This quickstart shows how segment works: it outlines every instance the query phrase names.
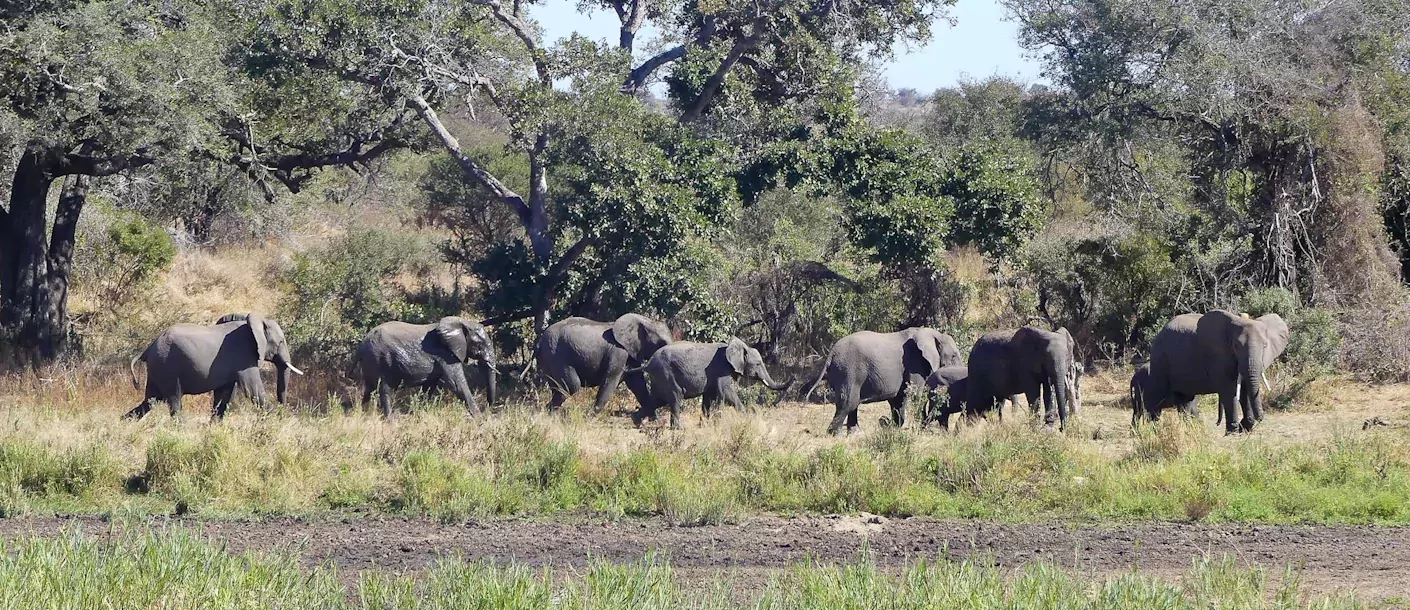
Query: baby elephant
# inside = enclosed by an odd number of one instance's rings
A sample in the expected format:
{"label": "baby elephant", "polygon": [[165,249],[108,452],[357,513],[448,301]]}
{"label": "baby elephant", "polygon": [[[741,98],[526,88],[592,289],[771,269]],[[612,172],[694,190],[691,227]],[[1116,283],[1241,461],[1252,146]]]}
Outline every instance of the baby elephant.
{"label": "baby elephant", "polygon": [[947,404],[939,409],[932,406],[930,416],[921,422],[922,428],[931,421],[938,421],[942,427],[948,429],[950,416],[964,411],[968,390],[968,367],[960,365],[943,367],[933,372],[927,379],[927,386],[930,391],[934,392],[942,388],[947,388]]}
{"label": "baby elephant", "polygon": [[658,349],[645,365],[626,371],[630,373],[644,372],[650,384],[650,398],[632,417],[635,425],[640,426],[645,419],[654,418],[658,406],[669,406],[672,429],[680,429],[679,409],[681,401],[702,396],[702,410],[706,417],[710,416],[721,398],[740,411],[744,410],[736,389],[736,377],[745,376],[759,380],[774,391],[784,391],[790,384],[773,382],[758,351],[736,337],[725,343],[676,342]]}

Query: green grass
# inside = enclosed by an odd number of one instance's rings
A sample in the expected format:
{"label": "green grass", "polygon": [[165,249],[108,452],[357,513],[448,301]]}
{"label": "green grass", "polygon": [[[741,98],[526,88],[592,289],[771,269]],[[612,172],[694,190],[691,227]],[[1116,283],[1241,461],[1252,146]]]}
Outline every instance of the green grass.
{"label": "green grass", "polygon": [[389,425],[373,416],[238,415],[219,425],[152,418],[140,423],[111,421],[107,415],[16,410],[0,413],[0,515],[36,512],[250,514],[311,514],[340,511],[425,515],[448,521],[490,516],[586,513],[608,517],[661,516],[680,524],[726,523],[751,513],[868,513],[1007,520],[1194,520],[1271,523],[1410,523],[1410,451],[1393,430],[1345,430],[1321,441],[1277,442],[1256,436],[1227,440],[1203,427],[1167,418],[1115,451],[1077,432],[1047,435],[1020,424],[996,425],[955,434],[879,429],[860,439],[804,445],[766,433],[767,424],[752,420],[654,437],[593,422],[510,413],[473,421],[454,408],[402,416]]}
{"label": "green grass", "polygon": [[1316,598],[1300,592],[1296,573],[1288,571],[1273,583],[1262,570],[1243,568],[1230,558],[1196,560],[1177,581],[1161,580],[1136,572],[1109,577],[1087,576],[1042,563],[1011,571],[971,561],[925,560],[888,571],[862,559],[847,565],[797,565],[773,577],[757,591],[736,591],[728,572],[686,585],[663,558],[649,556],[629,565],[597,564],[578,570],[529,569],[521,565],[499,566],[446,559],[422,572],[401,574],[368,570],[346,581],[332,567],[302,567],[295,555],[283,553],[232,555],[193,532],[176,529],[157,532],[117,531],[107,543],[74,533],[9,542],[0,549],[0,607],[36,609],[138,608],[187,609],[509,609],[646,610],[755,608],[759,610],[960,608],[1103,609],[1303,608],[1332,609],[1365,607],[1352,597]]}

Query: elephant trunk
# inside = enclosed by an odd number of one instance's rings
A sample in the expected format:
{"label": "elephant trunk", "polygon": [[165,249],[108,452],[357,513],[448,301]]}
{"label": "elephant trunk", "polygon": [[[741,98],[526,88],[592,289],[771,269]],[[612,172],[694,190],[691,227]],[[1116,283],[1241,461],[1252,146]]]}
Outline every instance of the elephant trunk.
{"label": "elephant trunk", "polygon": [[786,383],[778,383],[773,380],[767,369],[760,367],[760,381],[768,388],[775,391],[783,391],[790,387],[792,382],[791,380]]}
{"label": "elephant trunk", "polygon": [[1253,423],[1260,419],[1260,415],[1262,394],[1260,382],[1262,375],[1262,368],[1256,358],[1250,356],[1245,363],[1245,370],[1241,373],[1240,378],[1242,402],[1246,405],[1243,410],[1247,421],[1246,425],[1251,429]]}
{"label": "elephant trunk", "polygon": [[481,371],[485,378],[486,388],[486,397],[487,401],[490,405],[494,405],[498,397],[497,386],[497,372],[496,364],[493,352],[489,350],[481,360],[480,365]]}
{"label": "elephant trunk", "polygon": [[281,348],[274,356],[271,360],[276,366],[277,371],[276,378],[276,398],[280,404],[287,404],[287,391],[290,373],[303,375],[303,372],[293,366],[287,348]]}
{"label": "elephant trunk", "polygon": [[1069,393],[1070,389],[1067,371],[1070,369],[1070,363],[1063,362],[1053,373],[1054,394],[1057,406],[1060,423],[1065,426],[1066,420],[1071,413],[1070,395]]}

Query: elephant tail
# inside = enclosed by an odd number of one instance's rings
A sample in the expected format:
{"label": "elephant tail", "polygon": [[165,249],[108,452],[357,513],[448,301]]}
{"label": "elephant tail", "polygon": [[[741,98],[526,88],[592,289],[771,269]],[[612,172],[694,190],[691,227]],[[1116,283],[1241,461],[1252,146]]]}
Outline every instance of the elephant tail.
{"label": "elephant tail", "polygon": [[141,389],[140,385],[135,372],[135,367],[138,361],[145,362],[147,357],[147,350],[145,350],[136,356],[130,361],[129,370],[134,389]]}
{"label": "elephant tail", "polygon": [[806,402],[810,400],[812,395],[824,380],[832,359],[833,354],[830,350],[823,362],[816,380],[810,385],[802,397],[802,401]]}
{"label": "elephant tail", "polygon": [[637,367],[625,369],[624,374],[634,374],[643,373],[646,369],[649,363],[649,362],[641,365]]}

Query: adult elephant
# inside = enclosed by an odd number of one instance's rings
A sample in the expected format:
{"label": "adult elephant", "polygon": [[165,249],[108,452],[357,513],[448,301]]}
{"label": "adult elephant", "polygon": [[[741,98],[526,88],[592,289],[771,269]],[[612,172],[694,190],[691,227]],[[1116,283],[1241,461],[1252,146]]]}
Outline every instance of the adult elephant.
{"label": "adult elephant", "polygon": [[1023,393],[1031,405],[1036,405],[1040,394],[1044,405],[1044,425],[1064,428],[1071,413],[1072,390],[1070,383],[1073,372],[1071,337],[1064,329],[1049,331],[1026,325],[1019,329],[986,333],[977,340],[968,357],[968,396],[966,408],[970,416],[983,415],[999,406],[1000,401]]}
{"label": "adult elephant", "polygon": [[477,360],[486,380],[486,396],[488,404],[494,404],[496,397],[496,367],[494,350],[487,333],[482,325],[460,317],[450,316],[431,324],[414,324],[398,321],[387,322],[372,329],[355,351],[356,364],[361,371],[363,386],[362,405],[367,404],[374,390],[378,391],[379,407],[384,417],[391,417],[391,392],[398,388],[416,386],[428,391],[440,387],[451,390],[461,399],[470,414],[474,415],[480,412],[470,391],[463,367],[473,360]]}
{"label": "adult elephant", "polygon": [[628,313],[609,323],[578,317],[568,318],[551,325],[538,341],[535,352],[535,361],[542,377],[548,382],[552,395],[548,410],[557,410],[568,397],[587,387],[598,387],[593,412],[600,412],[614,394],[620,381],[624,379],[640,405],[649,404],[648,386],[642,372],[626,373],[627,369],[643,366],[660,349],[672,342],[671,331],[665,324],[635,313]]}
{"label": "adult elephant", "polygon": [[745,377],[759,380],[771,390],[784,391],[791,384],[775,382],[770,375],[759,352],[736,337],[727,342],[716,343],[676,342],[658,349],[645,365],[629,370],[630,373],[644,373],[650,382],[650,400],[641,403],[641,407],[633,414],[633,421],[638,427],[646,419],[655,417],[657,409],[662,406],[669,407],[672,429],[680,429],[679,408],[683,400],[702,397],[702,412],[707,418],[714,413],[721,399],[743,413],[743,406],[736,389],[736,379]]}
{"label": "adult elephant", "polygon": [[257,314],[231,314],[212,326],[189,324],[173,325],[160,334],[144,351],[130,362],[130,373],[135,388],[139,385],[135,371],[136,362],[146,362],[147,380],[143,401],[124,416],[138,419],[151,410],[154,400],[167,403],[173,416],[180,416],[182,396],[213,392],[213,419],[223,418],[238,384],[257,404],[264,405],[267,399],[259,369],[260,361],[271,361],[277,368],[277,401],[286,402],[289,373],[303,375],[291,362],[286,336],[278,323]]}
{"label": "adult elephant", "polygon": [[850,433],[858,427],[858,406],[866,403],[889,401],[892,413],[891,422],[897,426],[904,426],[906,389],[913,384],[922,384],[935,371],[943,367],[962,364],[957,345],[951,337],[932,328],[915,327],[896,332],[884,333],[861,331],[844,337],[836,342],[825,360],[821,374],[805,394],[805,400],[825,379],[834,392],[835,414],[827,429],[829,434],[839,434],[844,425]]}
{"label": "adult elephant", "polygon": [[[1143,396],[1142,404],[1133,406],[1133,415],[1144,415],[1155,419],[1163,407],[1172,406],[1189,415],[1199,415],[1192,403],[1199,394],[1217,394],[1227,432],[1250,431],[1263,416],[1261,387],[1259,383],[1268,367],[1281,355],[1289,342],[1289,330],[1285,321],[1275,313],[1253,319],[1223,310],[1215,310],[1204,314],[1183,314],[1175,317],[1159,332],[1152,343],[1150,366],[1150,391]],[[1242,408],[1242,418],[1237,418],[1236,404]]]}

